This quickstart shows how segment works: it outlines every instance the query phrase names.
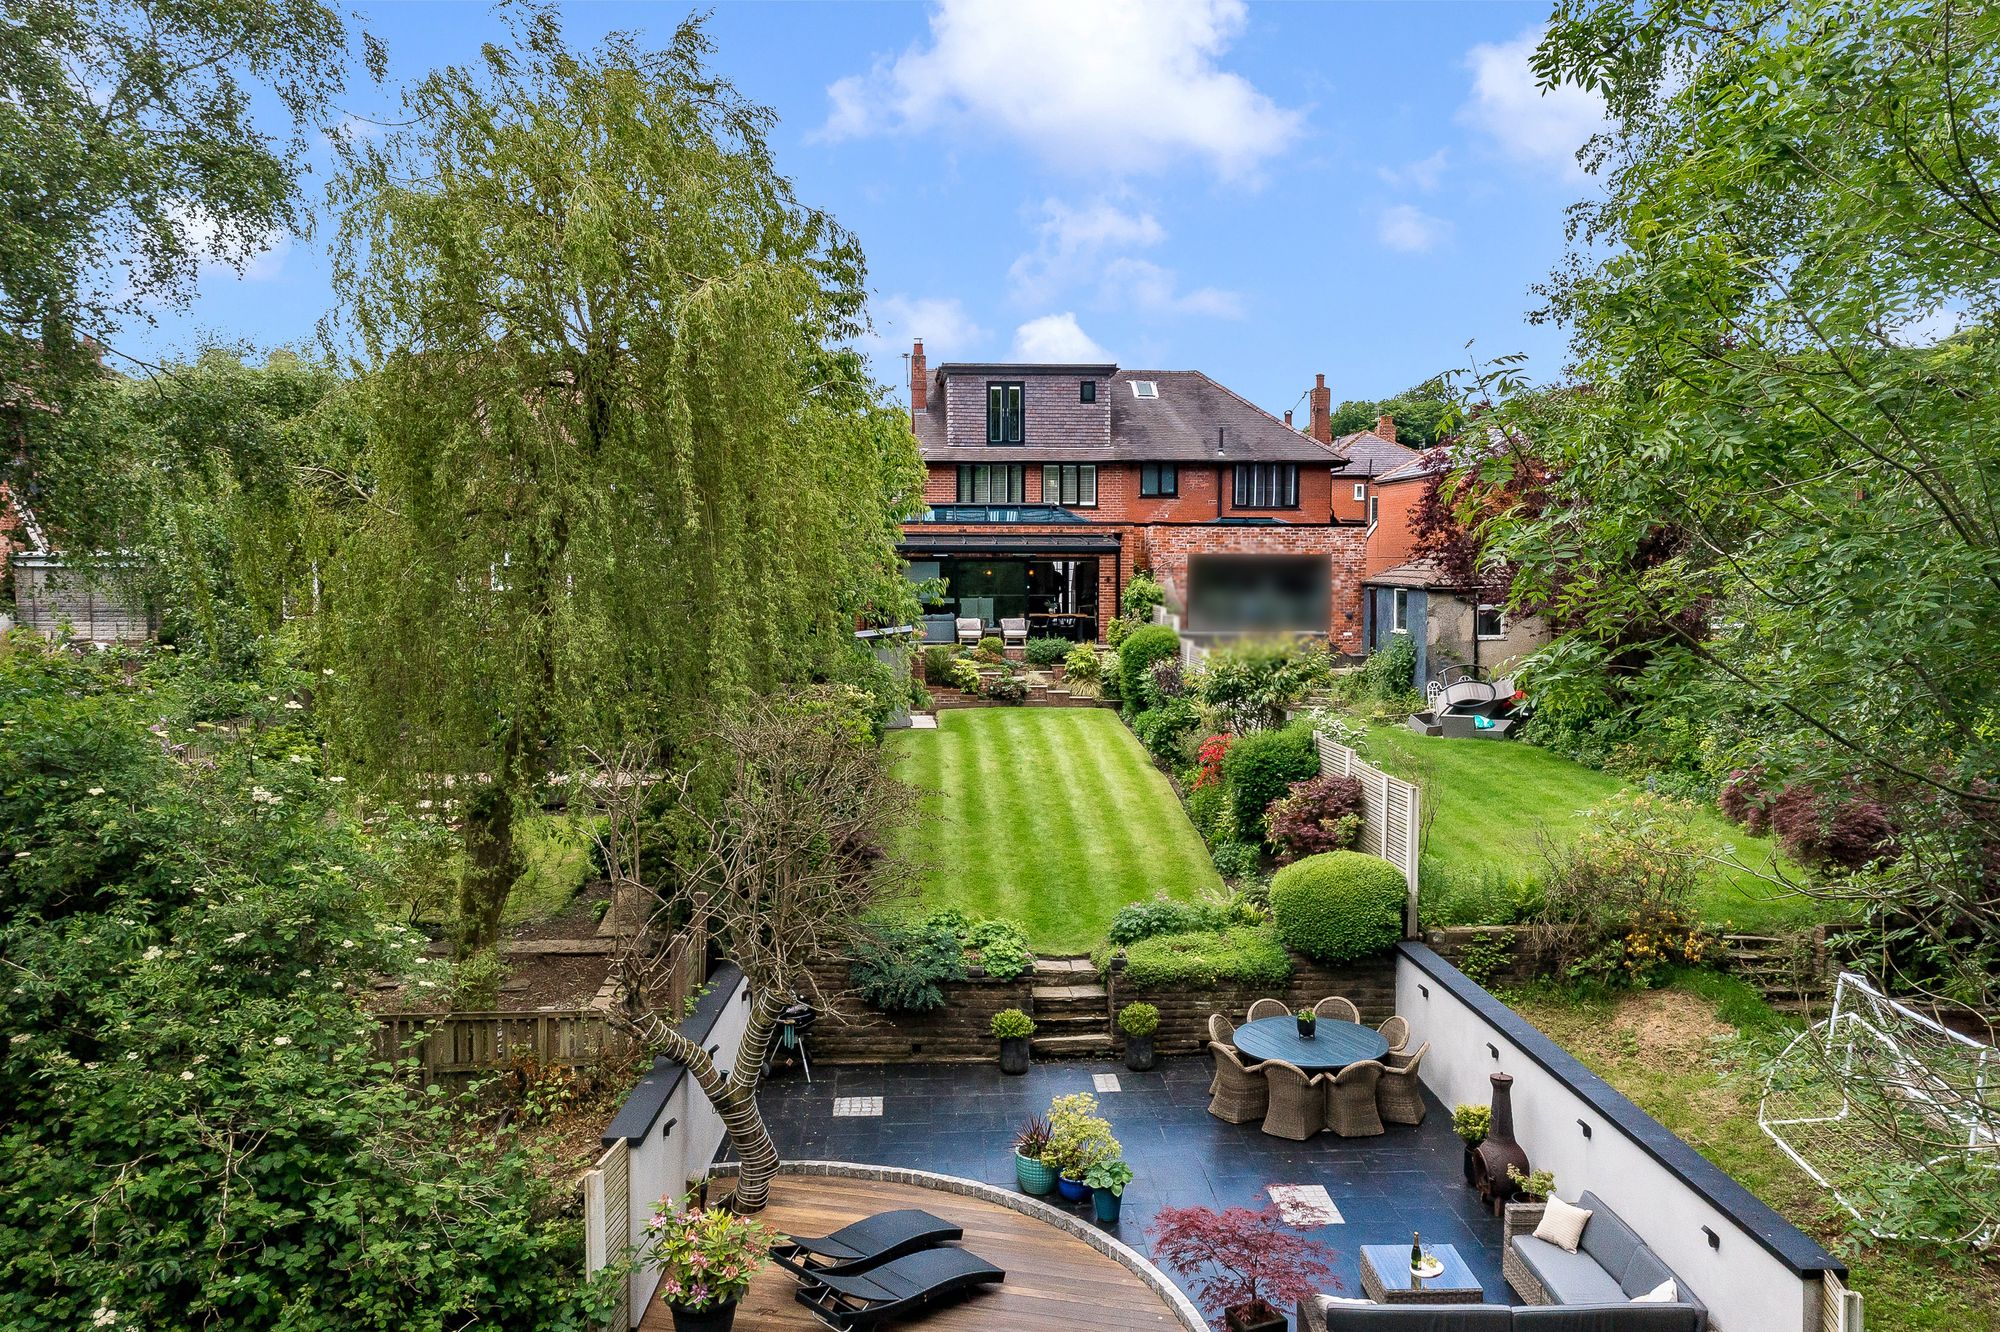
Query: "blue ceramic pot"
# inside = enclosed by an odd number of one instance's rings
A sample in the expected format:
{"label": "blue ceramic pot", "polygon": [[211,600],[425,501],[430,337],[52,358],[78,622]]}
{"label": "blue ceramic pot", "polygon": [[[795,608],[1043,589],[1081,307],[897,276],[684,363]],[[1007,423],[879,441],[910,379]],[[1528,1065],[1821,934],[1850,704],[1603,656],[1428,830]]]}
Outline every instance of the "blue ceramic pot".
{"label": "blue ceramic pot", "polygon": [[1057,1185],[1060,1196],[1067,1201],[1080,1202],[1090,1196],[1092,1190],[1083,1183],[1059,1176],[1057,1180]]}
{"label": "blue ceramic pot", "polygon": [[1110,1225],[1118,1222],[1122,1203],[1122,1196],[1107,1189],[1094,1189],[1092,1193],[1094,1218],[1098,1224]]}
{"label": "blue ceramic pot", "polygon": [[1056,1173],[1040,1160],[1023,1157],[1017,1152],[1015,1157],[1017,1172],[1017,1181],[1024,1192],[1036,1196],[1042,1196],[1051,1192],[1057,1183]]}

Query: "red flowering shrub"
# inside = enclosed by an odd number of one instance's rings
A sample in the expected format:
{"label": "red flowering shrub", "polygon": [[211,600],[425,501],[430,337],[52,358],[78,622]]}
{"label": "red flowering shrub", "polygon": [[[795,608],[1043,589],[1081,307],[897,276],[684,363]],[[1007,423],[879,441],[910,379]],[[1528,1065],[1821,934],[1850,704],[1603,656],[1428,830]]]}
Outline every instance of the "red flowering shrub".
{"label": "red flowering shrub", "polygon": [[1220,783],[1222,762],[1233,740],[1233,736],[1223,733],[1211,735],[1203,741],[1198,751],[1198,772],[1195,786],[1204,787]]}
{"label": "red flowering shrub", "polygon": [[1805,865],[1856,870],[1892,852],[1895,830],[1882,803],[1857,792],[1838,802],[1823,790],[1801,781],[1786,786],[1769,805],[1769,825],[1788,854]]}
{"label": "red flowering shrub", "polygon": [[1772,797],[1766,785],[1766,773],[1760,765],[1749,768],[1732,770],[1721,786],[1717,800],[1721,813],[1753,834],[1761,834],[1767,823]]}
{"label": "red flowering shrub", "polygon": [[1277,848],[1279,862],[1285,865],[1318,852],[1351,849],[1358,840],[1362,814],[1362,787],[1358,778],[1329,774],[1289,784],[1289,794],[1269,804],[1265,818],[1270,842]]}
{"label": "red flowering shrub", "polygon": [[1329,1247],[1305,1237],[1270,1205],[1258,1211],[1236,1206],[1219,1213],[1202,1206],[1161,1208],[1148,1232],[1154,1244],[1154,1257],[1188,1275],[1195,1299],[1218,1315],[1226,1308],[1260,1303],[1274,1312],[1289,1308],[1312,1295],[1341,1288],[1328,1261],[1333,1255]]}

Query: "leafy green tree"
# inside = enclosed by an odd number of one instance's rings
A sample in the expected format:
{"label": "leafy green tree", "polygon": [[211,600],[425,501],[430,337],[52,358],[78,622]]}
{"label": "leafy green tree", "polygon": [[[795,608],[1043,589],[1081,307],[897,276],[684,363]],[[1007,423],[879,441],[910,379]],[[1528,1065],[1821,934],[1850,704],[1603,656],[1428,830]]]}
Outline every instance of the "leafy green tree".
{"label": "leafy green tree", "polygon": [[710,46],[698,19],[680,26],[669,49],[648,54],[619,34],[588,55],[568,50],[550,12],[516,12],[514,47],[488,47],[479,67],[438,70],[407,94],[408,132],[349,147],[335,194],[342,218],[334,279],[365,373],[359,390],[369,418],[366,501],[327,570],[323,646],[342,676],[334,734],[348,762],[391,789],[422,789],[462,805],[469,861],[459,908],[466,947],[490,944],[519,865],[515,821],[586,741],[603,752],[634,734],[659,741],[664,762],[708,730],[709,716],[775,684],[850,671],[856,620],[906,620],[916,609],[893,551],[898,519],[918,505],[922,480],[911,437],[839,345],[858,330],[865,270],[857,246],[828,216],[797,201],[765,142],[774,117],[704,68]]}
{"label": "leafy green tree", "polygon": [[1379,400],[1351,400],[1340,403],[1331,411],[1330,422],[1335,439],[1354,432],[1373,430],[1384,413],[1395,418],[1397,442],[1416,448],[1426,448],[1441,441],[1456,418],[1458,406],[1457,395],[1447,377],[1440,374],[1391,397]]}
{"label": "leafy green tree", "polygon": [[[79,529],[83,545],[93,544],[92,510],[70,501],[64,473],[87,472],[94,434],[71,414],[125,321],[188,298],[201,262],[246,263],[277,233],[304,230],[301,185],[309,132],[324,122],[348,75],[348,29],[339,11],[316,0],[101,0],[13,0],[0,27],[0,391],[7,440],[0,448],[0,481],[34,493],[39,513],[52,527]],[[273,94],[288,124],[288,138],[274,139],[251,111],[258,90]],[[379,73],[383,53],[369,40],[368,63]]]}
{"label": "leafy green tree", "polygon": [[2000,652],[2000,348],[1992,318],[2000,289],[2000,12],[1989,6],[1822,0],[1775,8],[1734,0],[1643,7],[1573,0],[1560,6],[1534,61],[1545,81],[1575,81],[1603,93],[1617,129],[1593,147],[1605,190],[1575,211],[1573,255],[1548,284],[1546,314],[1573,327],[1575,393],[1519,396],[1493,424],[1529,440],[1550,468],[1544,505],[1503,516],[1488,549],[1519,568],[1514,595],[1552,608],[1572,630],[1540,667],[1550,684],[1600,687],[1612,665],[1659,707],[1727,713],[1718,758],[1893,804],[1900,858],[1825,890],[1858,901],[1879,926],[1886,953],[1959,998],[1991,999],[2000,924],[1992,867],[2000,840],[1999,676],[1988,665]]}
{"label": "leafy green tree", "polygon": [[[228,700],[192,671],[117,653],[78,658],[20,634],[0,655],[0,961],[9,995],[0,1017],[0,1252],[0,1324],[26,1332],[96,1326],[431,1330],[487,1325],[581,1332],[601,1324],[610,1291],[582,1276],[580,1225],[520,1151],[465,1124],[450,1103],[394,1079],[374,1055],[374,1023],[358,1005],[376,974],[422,973],[420,937],[378,921],[370,904],[399,874],[366,831],[331,811],[332,780],[320,776],[301,701],[308,675],[274,676]],[[198,719],[220,707],[226,724]]]}

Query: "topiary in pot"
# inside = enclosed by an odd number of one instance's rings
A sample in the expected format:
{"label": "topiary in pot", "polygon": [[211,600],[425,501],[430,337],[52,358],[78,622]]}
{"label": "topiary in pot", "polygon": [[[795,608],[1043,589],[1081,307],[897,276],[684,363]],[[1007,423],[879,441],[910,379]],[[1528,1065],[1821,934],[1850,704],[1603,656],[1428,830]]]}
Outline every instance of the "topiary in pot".
{"label": "topiary in pot", "polygon": [[1035,1029],[1035,1022],[1017,1007],[999,1010],[991,1019],[990,1032],[1000,1043],[1000,1065],[1003,1073],[1014,1075],[1026,1074],[1030,1064],[1030,1039]]}
{"label": "topiary in pot", "polygon": [[1126,1039],[1126,1066],[1133,1072],[1150,1071],[1155,1065],[1154,1036],[1160,1024],[1160,1013],[1155,1005],[1144,1002],[1134,1002],[1123,1006],[1118,1015],[1118,1024]]}
{"label": "topiary in pot", "polygon": [[1288,947],[1324,963],[1345,962],[1391,948],[1401,937],[1407,886],[1402,873],[1384,859],[1358,852],[1340,851],[1309,856],[1279,870],[1271,882],[1271,905],[1279,937]]}

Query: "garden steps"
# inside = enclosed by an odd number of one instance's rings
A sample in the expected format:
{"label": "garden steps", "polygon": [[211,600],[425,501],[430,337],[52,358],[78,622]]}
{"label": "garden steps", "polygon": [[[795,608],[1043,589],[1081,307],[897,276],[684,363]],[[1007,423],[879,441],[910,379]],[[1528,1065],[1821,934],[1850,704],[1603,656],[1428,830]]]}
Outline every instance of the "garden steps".
{"label": "garden steps", "polygon": [[1055,979],[1083,975],[1096,976],[1096,969],[1087,956],[1037,956],[1034,965],[1034,974],[1039,978]]}
{"label": "garden steps", "polygon": [[1044,1057],[1084,1057],[1116,1054],[1116,1043],[1106,1031],[1083,1035],[1034,1036],[1030,1046],[1034,1055]]}
{"label": "garden steps", "polygon": [[1045,985],[1037,984],[1032,993],[1038,1012],[1046,1006],[1074,1005],[1087,1002],[1095,1004],[1101,1009],[1108,1004],[1109,994],[1103,985],[1095,984]]}
{"label": "garden steps", "polygon": [[1032,1011],[1038,1030],[1032,1041],[1032,1049],[1038,1056],[1098,1056],[1116,1052],[1110,1028],[1110,995],[1106,986],[1098,982],[1095,969],[1086,957],[1038,958],[1035,969],[1035,983],[1031,991]]}

